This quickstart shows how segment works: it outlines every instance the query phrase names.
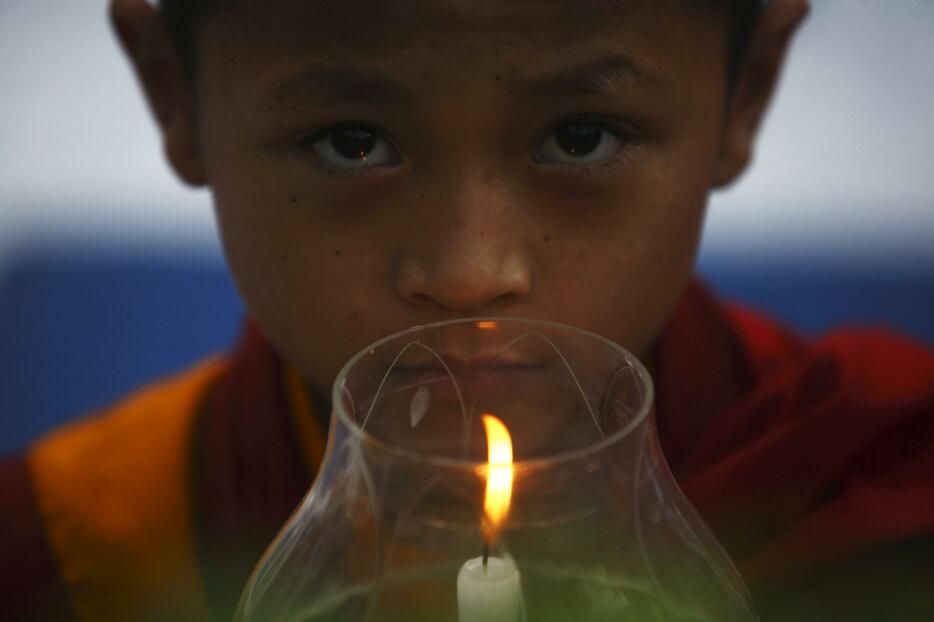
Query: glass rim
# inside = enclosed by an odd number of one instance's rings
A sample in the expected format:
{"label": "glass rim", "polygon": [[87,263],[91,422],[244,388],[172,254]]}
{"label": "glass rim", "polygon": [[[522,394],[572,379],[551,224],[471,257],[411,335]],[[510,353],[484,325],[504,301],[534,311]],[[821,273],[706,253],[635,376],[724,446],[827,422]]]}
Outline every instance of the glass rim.
{"label": "glass rim", "polygon": [[349,373],[361,359],[380,347],[407,335],[431,329],[438,329],[457,324],[474,324],[482,322],[535,325],[574,333],[587,337],[605,345],[619,353],[636,372],[645,389],[639,410],[627,425],[597,441],[582,447],[558,452],[551,456],[528,459],[517,459],[511,464],[517,473],[577,460],[598,452],[621,441],[647,420],[654,404],[654,383],[644,364],[632,353],[615,342],[592,331],[558,322],[514,316],[479,316],[466,318],[458,318],[418,325],[395,332],[378,340],[363,348],[347,361],[336,376],[331,392],[332,412],[336,414],[336,420],[343,424],[351,434],[363,442],[399,459],[448,469],[476,471],[487,466],[487,462],[411,450],[386,442],[363,428],[348,413],[343,402],[343,393]]}

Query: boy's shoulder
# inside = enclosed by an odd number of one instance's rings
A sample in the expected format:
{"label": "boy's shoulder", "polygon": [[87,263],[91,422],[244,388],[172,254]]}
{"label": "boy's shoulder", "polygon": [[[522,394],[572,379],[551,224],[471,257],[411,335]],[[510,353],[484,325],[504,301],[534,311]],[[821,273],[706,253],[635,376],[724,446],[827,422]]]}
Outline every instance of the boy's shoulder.
{"label": "boy's shoulder", "polygon": [[[698,309],[715,309],[724,324],[708,323],[709,330],[723,330],[720,340],[737,362],[739,390],[680,465],[682,487],[730,551],[764,609],[802,607],[799,613],[822,619],[928,619],[934,608],[925,592],[912,592],[912,583],[934,576],[934,408],[934,351],[921,343],[881,328],[842,328],[809,340],[755,310],[707,300]],[[900,565],[906,584],[897,587],[887,573]],[[718,383],[696,365],[706,391]]]}
{"label": "boy's shoulder", "polygon": [[[208,359],[181,375],[153,384],[100,413],[67,425],[34,443],[23,456],[10,459],[0,467],[4,498],[0,502],[12,526],[3,536],[0,575],[5,581],[5,607],[22,603],[24,610],[3,613],[30,619],[120,619],[141,603],[169,593],[173,596],[158,606],[175,619],[192,619],[201,606],[195,593],[172,588],[182,584],[197,585],[190,539],[187,473],[196,414],[209,386],[223,375],[229,364],[222,358]],[[32,608],[42,602],[48,613]],[[165,603],[171,603],[172,611],[165,611]]]}
{"label": "boy's shoulder", "polygon": [[867,326],[838,328],[814,339],[805,339],[763,313],[738,304],[726,304],[723,309],[742,338],[761,375],[778,372],[789,365],[798,366],[803,362],[819,363],[840,382],[844,383],[845,394],[852,399],[866,402],[896,400],[922,392],[931,392],[934,379],[934,350],[928,345],[885,327]]}
{"label": "boy's shoulder", "polygon": [[0,618],[42,620],[93,619],[200,619],[230,618],[240,589],[269,541],[307,490],[311,473],[304,460],[318,461],[323,450],[323,433],[313,425],[301,426],[291,418],[294,397],[286,380],[294,377],[251,322],[246,322],[240,341],[228,357],[213,357],[170,379],[150,385],[109,409],[61,428],[31,446],[25,455],[0,464],[0,512],[9,518],[10,528],[0,534]]}
{"label": "boy's shoulder", "polygon": [[[657,378],[659,419],[674,415],[682,419],[700,418],[706,421],[702,440],[717,442],[698,443],[698,435],[688,439],[691,446],[702,445],[694,450],[693,469],[706,460],[698,455],[717,450],[731,452],[780,425],[816,423],[823,413],[849,409],[850,415],[831,423],[828,432],[839,427],[860,429],[858,436],[870,436],[915,413],[926,418],[934,403],[934,350],[920,342],[882,327],[843,327],[817,337],[807,337],[762,312],[737,303],[719,300],[708,288],[696,282],[691,285],[659,341],[654,361]],[[676,462],[681,462],[680,452],[674,451]]]}

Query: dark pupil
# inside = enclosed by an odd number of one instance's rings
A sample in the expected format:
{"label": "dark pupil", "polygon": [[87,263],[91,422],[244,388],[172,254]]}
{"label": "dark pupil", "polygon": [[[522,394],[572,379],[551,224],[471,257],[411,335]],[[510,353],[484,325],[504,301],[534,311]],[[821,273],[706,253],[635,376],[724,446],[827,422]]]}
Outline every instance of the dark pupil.
{"label": "dark pupil", "polygon": [[342,156],[348,159],[354,159],[361,160],[365,159],[375,145],[376,138],[373,132],[363,127],[345,127],[333,131],[331,137],[332,147]]}
{"label": "dark pupil", "polygon": [[583,156],[589,154],[596,148],[600,141],[602,129],[598,125],[585,123],[572,123],[559,126],[556,130],[556,138],[560,147],[569,153],[578,156]]}

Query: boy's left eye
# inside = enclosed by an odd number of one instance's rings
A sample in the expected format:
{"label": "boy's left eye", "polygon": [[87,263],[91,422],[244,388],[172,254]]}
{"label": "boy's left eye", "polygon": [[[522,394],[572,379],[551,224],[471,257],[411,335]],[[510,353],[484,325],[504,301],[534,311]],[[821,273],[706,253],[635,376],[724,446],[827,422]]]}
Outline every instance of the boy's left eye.
{"label": "boy's left eye", "polygon": [[306,141],[323,167],[328,170],[336,172],[349,172],[369,168],[392,165],[399,159],[389,141],[376,130],[363,124],[343,124],[320,132]]}
{"label": "boy's left eye", "polygon": [[579,165],[595,164],[610,159],[619,151],[624,142],[619,132],[600,122],[590,121],[575,121],[556,126],[549,133],[535,154],[535,159],[540,162]]}

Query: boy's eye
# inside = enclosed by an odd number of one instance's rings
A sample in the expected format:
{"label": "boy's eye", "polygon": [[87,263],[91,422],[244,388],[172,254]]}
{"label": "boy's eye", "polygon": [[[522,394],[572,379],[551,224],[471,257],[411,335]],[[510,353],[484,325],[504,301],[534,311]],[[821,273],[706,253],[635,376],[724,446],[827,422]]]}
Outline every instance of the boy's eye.
{"label": "boy's eye", "polygon": [[326,169],[342,172],[395,164],[398,158],[394,150],[387,140],[374,130],[364,125],[355,124],[353,125],[342,125],[330,128],[311,137],[308,141],[312,150]]}
{"label": "boy's eye", "polygon": [[618,132],[599,122],[579,121],[559,125],[552,129],[538,150],[535,157],[537,161],[549,163],[572,164],[590,164],[600,162],[613,157],[619,150],[623,142]]}

